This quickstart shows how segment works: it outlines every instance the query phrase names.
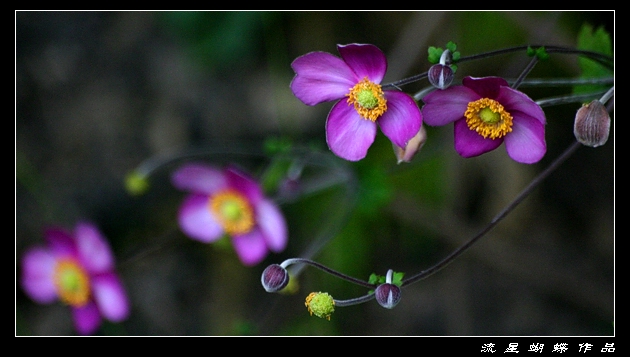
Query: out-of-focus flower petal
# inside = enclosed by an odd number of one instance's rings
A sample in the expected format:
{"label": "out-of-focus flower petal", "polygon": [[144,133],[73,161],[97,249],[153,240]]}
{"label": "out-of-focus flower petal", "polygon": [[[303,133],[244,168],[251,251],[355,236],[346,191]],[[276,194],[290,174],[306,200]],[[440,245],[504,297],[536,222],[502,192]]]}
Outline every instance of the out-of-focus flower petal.
{"label": "out-of-focus flower petal", "polygon": [[546,148],[544,126],[538,119],[527,115],[519,114],[514,117],[512,132],[505,137],[505,144],[508,155],[515,161],[527,164],[538,162],[546,153]]}
{"label": "out-of-focus flower petal", "polygon": [[75,241],[77,246],[79,258],[83,266],[91,273],[97,273],[107,271],[114,269],[114,257],[109,245],[98,229],[91,223],[81,222],[76,225],[75,232]]}
{"label": "out-of-focus flower petal", "polygon": [[263,193],[261,188],[257,182],[250,178],[242,172],[234,167],[231,167],[225,170],[228,183],[228,186],[237,190],[246,196],[250,203],[251,204],[255,204],[263,198]]}
{"label": "out-of-focus flower petal", "polygon": [[546,120],[545,115],[541,107],[525,94],[523,93],[508,87],[501,87],[500,93],[496,100],[500,102],[510,113],[513,117],[517,117],[521,113],[525,114],[538,120],[540,123],[545,124]]}
{"label": "out-of-focus flower petal", "polygon": [[480,99],[479,95],[470,89],[463,86],[453,86],[443,90],[436,90],[426,95],[422,100],[425,104],[422,108],[422,114],[424,123],[433,126],[442,126],[463,118],[469,103],[476,100]]}
{"label": "out-of-focus flower petal", "polygon": [[210,195],[225,188],[227,184],[226,178],[222,171],[210,166],[196,163],[191,163],[182,166],[174,172],[171,177],[172,184],[178,189],[186,191]]}
{"label": "out-of-focus flower petal", "polygon": [[463,157],[468,158],[478,156],[495,149],[503,143],[503,139],[488,139],[484,138],[468,128],[465,120],[459,120],[454,123],[454,142],[456,151]]}
{"label": "out-of-focus flower petal", "polygon": [[281,211],[273,202],[265,199],[258,202],[258,203],[255,207],[258,225],[263,234],[267,246],[271,251],[278,252],[284,250],[287,244],[287,226]]}
{"label": "out-of-focus flower petal", "polygon": [[290,85],[290,87],[296,97],[308,105],[315,105],[324,102],[339,99],[345,96],[349,89],[357,83],[356,75],[342,59],[331,54],[323,52],[312,52],[299,57],[290,64],[296,74]]}
{"label": "out-of-focus flower petal", "polygon": [[55,255],[60,256],[67,256],[76,257],[78,253],[76,249],[76,245],[73,237],[70,233],[63,229],[55,227],[52,227],[45,230],[44,235],[45,240],[47,241],[48,247]]}
{"label": "out-of-focus flower petal", "polygon": [[232,237],[232,242],[238,257],[243,264],[247,266],[252,266],[257,264],[264,259],[268,252],[265,240],[261,231],[256,228],[249,233]]}
{"label": "out-of-focus flower petal", "polygon": [[56,301],[58,297],[56,287],[55,288],[53,277],[56,260],[49,250],[37,247],[27,250],[22,257],[21,264],[21,277],[20,282],[23,289],[30,298],[39,303],[46,304]]}
{"label": "out-of-focus flower petal", "polygon": [[95,276],[92,280],[92,284],[94,299],[102,315],[107,319],[111,321],[118,322],[126,319],[129,313],[129,304],[125,290],[119,278],[114,273],[108,273]]}
{"label": "out-of-focus flower petal", "polygon": [[387,110],[377,121],[383,133],[395,144],[400,147],[404,147],[408,141],[418,133],[422,123],[422,115],[415,101],[406,93],[394,91],[385,91],[385,97],[387,101]]}
{"label": "out-of-focus flower petal", "polygon": [[180,208],[178,215],[178,219],[180,227],[184,233],[194,239],[207,243],[215,241],[221,237],[224,232],[222,227],[213,216],[209,208],[209,197],[201,194],[191,194],[185,198]]}
{"label": "out-of-focus flower petal", "polygon": [[72,307],[71,310],[75,328],[79,334],[84,335],[90,335],[94,333],[100,326],[102,320],[97,307],[94,302],[90,302],[82,307]]}
{"label": "out-of-focus flower petal", "polygon": [[375,139],[377,128],[377,124],[360,116],[353,107],[348,105],[345,101],[340,101],[334,105],[329,114],[326,124],[326,137],[329,148],[338,156],[350,161],[357,161],[365,157],[369,148]]}
{"label": "out-of-focus flower petal", "polygon": [[[387,61],[383,52],[376,46],[369,44],[350,44],[346,45],[338,45],[338,50],[345,63],[357,74],[355,80],[360,80],[367,76],[370,81],[378,84],[382,81],[387,69]],[[355,82],[350,87],[354,86]]]}

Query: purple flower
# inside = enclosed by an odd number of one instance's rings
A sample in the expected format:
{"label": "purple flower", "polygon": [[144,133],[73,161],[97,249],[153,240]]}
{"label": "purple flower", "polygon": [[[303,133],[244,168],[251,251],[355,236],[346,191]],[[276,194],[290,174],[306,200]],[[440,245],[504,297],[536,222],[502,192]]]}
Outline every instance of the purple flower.
{"label": "purple flower", "polygon": [[428,125],[439,126],[454,122],[454,143],[456,151],[465,158],[477,156],[495,149],[504,142],[508,155],[515,161],[528,164],[537,162],[546,154],[545,131],[545,114],[538,104],[523,93],[509,87],[504,79],[496,77],[487,77],[481,78],[465,77],[462,85],[450,87],[444,90],[437,90],[425,96],[423,100],[425,104],[422,109],[424,120]]}
{"label": "purple flower", "polygon": [[285,220],[279,208],[270,200],[264,196],[261,188],[256,181],[234,168],[222,170],[202,164],[192,163],[181,167],[172,174],[172,183],[178,189],[191,192],[185,199],[179,211],[178,219],[181,230],[191,238],[206,243],[214,242],[226,234],[230,236],[237,255],[244,265],[252,266],[263,260],[269,251],[280,252],[287,246],[287,228]]}
{"label": "purple flower", "polygon": [[339,100],[332,108],[326,121],[326,135],[329,148],[338,156],[347,160],[356,161],[365,157],[369,148],[375,139],[377,123],[385,135],[398,147],[405,147],[408,141],[417,134],[422,123],[422,115],[415,101],[408,94],[395,90],[382,90],[380,84],[386,72],[387,62],[384,53],[375,46],[367,44],[337,45],[341,58],[325,52],[312,52],[297,58],[291,65],[296,74],[290,85],[295,96],[307,105],[314,105],[328,101]]}
{"label": "purple flower", "polygon": [[38,303],[47,304],[59,300],[70,306],[75,327],[78,333],[85,335],[94,333],[100,326],[102,317],[115,322],[125,320],[129,313],[129,305],[125,290],[114,269],[114,256],[106,240],[93,224],[81,222],[76,225],[73,235],[59,228],[51,228],[45,231],[46,247],[33,247],[25,252],[21,261],[21,277],[20,282],[23,289],[30,298]]}

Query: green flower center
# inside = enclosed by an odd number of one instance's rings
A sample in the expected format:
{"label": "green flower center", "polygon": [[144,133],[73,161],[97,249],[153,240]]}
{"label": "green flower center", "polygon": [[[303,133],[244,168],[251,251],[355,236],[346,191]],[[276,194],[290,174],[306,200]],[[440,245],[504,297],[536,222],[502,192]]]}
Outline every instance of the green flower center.
{"label": "green flower center", "polygon": [[211,211],[227,233],[231,235],[248,233],[254,227],[254,221],[253,210],[246,197],[239,192],[235,190],[228,189],[217,194],[210,198],[209,205]]}
{"label": "green flower center", "polygon": [[477,133],[485,138],[495,139],[504,137],[508,133],[512,131],[513,121],[512,117],[499,102],[488,98],[483,98],[469,103],[465,112],[466,122],[470,130],[476,131]]}
{"label": "green flower center", "polygon": [[61,300],[65,303],[74,306],[79,307],[83,306],[88,302],[90,294],[90,287],[88,274],[85,271],[77,262],[67,259],[58,261],[54,270],[54,282]]}
{"label": "green flower center", "polygon": [[386,99],[380,85],[372,82],[366,77],[355,85],[346,96],[348,104],[353,104],[355,109],[360,116],[366,119],[374,122],[387,111]]}

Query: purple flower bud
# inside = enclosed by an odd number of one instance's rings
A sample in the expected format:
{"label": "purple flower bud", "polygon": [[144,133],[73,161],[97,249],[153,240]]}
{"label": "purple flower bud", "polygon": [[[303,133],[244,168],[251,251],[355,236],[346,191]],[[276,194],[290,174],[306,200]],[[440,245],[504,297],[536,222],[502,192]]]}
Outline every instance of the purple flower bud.
{"label": "purple flower bud", "polygon": [[603,104],[598,100],[594,100],[588,104],[583,105],[577,112],[574,124],[574,134],[577,140],[584,145],[592,147],[597,147],[605,144],[609,135],[611,120],[608,112]]}
{"label": "purple flower bud", "polygon": [[441,64],[436,64],[431,66],[428,72],[428,79],[430,83],[434,86],[439,89],[445,89],[449,87],[453,80],[454,76],[453,71],[450,66]]}
{"label": "purple flower bud", "polygon": [[389,283],[385,283],[378,286],[375,291],[375,296],[378,303],[384,308],[391,309],[397,305],[400,300],[401,296],[401,292],[400,287],[394,284]]}
{"label": "purple flower bud", "polygon": [[265,269],[262,274],[261,281],[263,286],[267,292],[276,292],[286,287],[289,282],[289,275],[286,269],[281,266],[277,264],[272,264]]}

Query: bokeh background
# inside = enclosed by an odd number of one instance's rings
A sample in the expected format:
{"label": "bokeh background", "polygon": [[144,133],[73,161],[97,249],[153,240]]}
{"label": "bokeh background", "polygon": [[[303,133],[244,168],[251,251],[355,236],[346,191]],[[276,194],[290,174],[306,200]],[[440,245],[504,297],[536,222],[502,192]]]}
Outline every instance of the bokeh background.
{"label": "bokeh background", "polygon": [[[374,302],[338,309],[329,321],[308,315],[303,299],[312,291],[326,291],[341,300],[366,294],[365,289],[329,276],[313,268],[300,269],[292,294],[267,294],[259,284],[264,267],[291,257],[308,256],[344,273],[366,280],[372,272],[383,275],[390,269],[411,275],[430,267],[481,230],[504,206],[573,141],[573,120],[578,103],[546,107],[548,154],[534,166],[511,162],[503,147],[477,158],[463,159],[453,151],[452,127],[428,128],[428,142],[411,163],[397,165],[390,143],[380,132],[366,159],[352,164],[332,156],[325,145],[324,122],[332,103],[307,108],[289,90],[292,59],[311,51],[336,52],[336,44],[371,43],[384,50],[389,62],[385,83],[427,71],[427,46],[441,47],[454,40],[463,56],[517,45],[542,44],[574,47],[583,24],[604,28],[614,37],[614,12],[64,12],[20,12],[15,13],[16,67],[16,236],[16,335],[74,335],[69,309],[61,304],[37,305],[19,288],[19,257],[30,246],[43,243],[43,229],[53,224],[71,229],[79,219],[95,222],[111,242],[133,309],[128,319],[119,324],[105,322],[98,335],[564,335],[614,335],[614,144],[614,118],[609,141],[601,148],[580,148],[507,218],[458,259],[431,277],[403,289],[401,304],[388,311]],[[271,166],[303,169],[293,191],[269,188],[287,217],[290,234],[288,248],[254,267],[241,266],[229,244],[206,245],[186,238],[177,228],[176,213],[183,194],[170,186],[168,174],[188,158],[219,165],[234,162],[257,177],[266,177]],[[516,77],[530,59],[521,53],[461,64],[455,81],[466,75]],[[533,70],[529,78],[574,78],[580,74],[576,56],[556,54]],[[125,191],[125,177],[130,171],[164,157],[177,158],[154,168],[147,193],[135,196]],[[535,100],[570,93],[571,88],[520,88]],[[429,85],[425,80],[402,87],[413,94]],[[279,160],[273,159],[276,152],[286,153]]]}

